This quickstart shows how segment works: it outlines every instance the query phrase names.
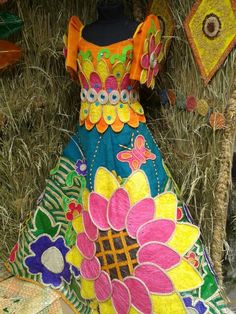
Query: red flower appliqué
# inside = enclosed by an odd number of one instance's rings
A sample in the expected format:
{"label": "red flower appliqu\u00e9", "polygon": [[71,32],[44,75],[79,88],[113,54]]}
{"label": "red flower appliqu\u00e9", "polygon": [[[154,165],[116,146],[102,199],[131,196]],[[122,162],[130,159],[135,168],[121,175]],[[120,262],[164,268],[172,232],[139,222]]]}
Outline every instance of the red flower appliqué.
{"label": "red flower appliqu\u00e9", "polygon": [[78,215],[80,215],[82,211],[82,207],[81,205],[76,203],[77,202],[72,202],[67,206],[69,207],[69,211],[66,214],[66,216],[67,220],[72,221],[75,217],[76,213]]}
{"label": "red flower appliqu\u00e9", "polygon": [[185,257],[193,266],[197,268],[199,266],[199,262],[198,261],[195,253],[191,251],[191,253],[190,251],[186,257]]}

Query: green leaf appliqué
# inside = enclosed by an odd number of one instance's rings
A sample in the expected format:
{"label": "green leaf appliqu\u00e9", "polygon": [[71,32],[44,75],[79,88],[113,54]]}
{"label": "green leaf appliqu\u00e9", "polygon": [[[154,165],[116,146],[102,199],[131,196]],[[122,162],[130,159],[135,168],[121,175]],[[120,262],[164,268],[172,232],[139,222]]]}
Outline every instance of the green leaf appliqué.
{"label": "green leaf appliqu\u00e9", "polygon": [[51,235],[53,239],[58,233],[60,229],[60,225],[59,223],[55,224],[55,222],[53,218],[49,213],[50,212],[46,212],[41,208],[39,206],[35,214],[34,223],[35,228],[32,230],[32,234],[37,237],[40,235],[45,233]]}

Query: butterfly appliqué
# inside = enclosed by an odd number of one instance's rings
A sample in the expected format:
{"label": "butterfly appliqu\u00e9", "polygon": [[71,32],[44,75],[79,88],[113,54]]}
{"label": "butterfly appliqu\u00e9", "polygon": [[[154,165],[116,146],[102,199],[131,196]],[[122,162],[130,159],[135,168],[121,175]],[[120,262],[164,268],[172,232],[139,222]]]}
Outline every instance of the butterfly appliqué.
{"label": "butterfly appliqu\u00e9", "polygon": [[136,170],[140,168],[142,164],[146,163],[147,160],[154,160],[156,159],[156,155],[150,152],[145,146],[145,139],[142,135],[138,135],[135,139],[134,142],[134,146],[132,149],[128,149],[120,152],[117,155],[117,159],[122,162],[128,162],[130,167],[132,171]]}

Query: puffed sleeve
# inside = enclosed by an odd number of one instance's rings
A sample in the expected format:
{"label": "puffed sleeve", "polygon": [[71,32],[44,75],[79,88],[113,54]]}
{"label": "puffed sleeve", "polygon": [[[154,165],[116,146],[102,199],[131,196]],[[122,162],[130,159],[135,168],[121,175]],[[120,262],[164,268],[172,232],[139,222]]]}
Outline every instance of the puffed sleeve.
{"label": "puffed sleeve", "polygon": [[163,57],[160,26],[158,19],[153,13],[147,16],[134,35],[133,40],[134,49],[133,52],[133,58],[131,66],[130,75],[130,79],[138,81],[142,84],[145,84],[153,89],[155,84],[155,78],[159,71],[159,65],[162,58]]}
{"label": "puffed sleeve", "polygon": [[70,73],[72,78],[74,78],[77,74],[78,69],[77,68],[77,57],[79,48],[78,43],[79,45],[80,31],[81,33],[82,24],[78,17],[73,15],[70,19],[68,26],[67,46],[66,63],[66,70]]}

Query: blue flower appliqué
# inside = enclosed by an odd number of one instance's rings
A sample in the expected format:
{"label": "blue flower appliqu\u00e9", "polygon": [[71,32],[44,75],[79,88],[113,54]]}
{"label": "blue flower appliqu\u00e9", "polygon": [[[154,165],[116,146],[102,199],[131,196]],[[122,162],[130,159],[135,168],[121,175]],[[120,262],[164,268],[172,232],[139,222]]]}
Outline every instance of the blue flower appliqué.
{"label": "blue flower appliqu\u00e9", "polygon": [[185,305],[188,310],[188,313],[195,314],[203,314],[207,312],[207,308],[203,301],[199,300],[198,299],[195,303],[191,297],[185,297],[183,300]]}
{"label": "blue flower appliqu\u00e9", "polygon": [[54,241],[47,235],[42,235],[34,242],[30,244],[30,249],[34,252],[35,256],[30,256],[25,259],[25,263],[29,269],[29,272],[33,274],[41,274],[41,277],[44,284],[57,288],[61,285],[63,279],[69,283],[71,275],[70,269],[70,265],[66,262],[65,257],[66,253],[70,250],[66,246],[63,238],[59,237]]}

